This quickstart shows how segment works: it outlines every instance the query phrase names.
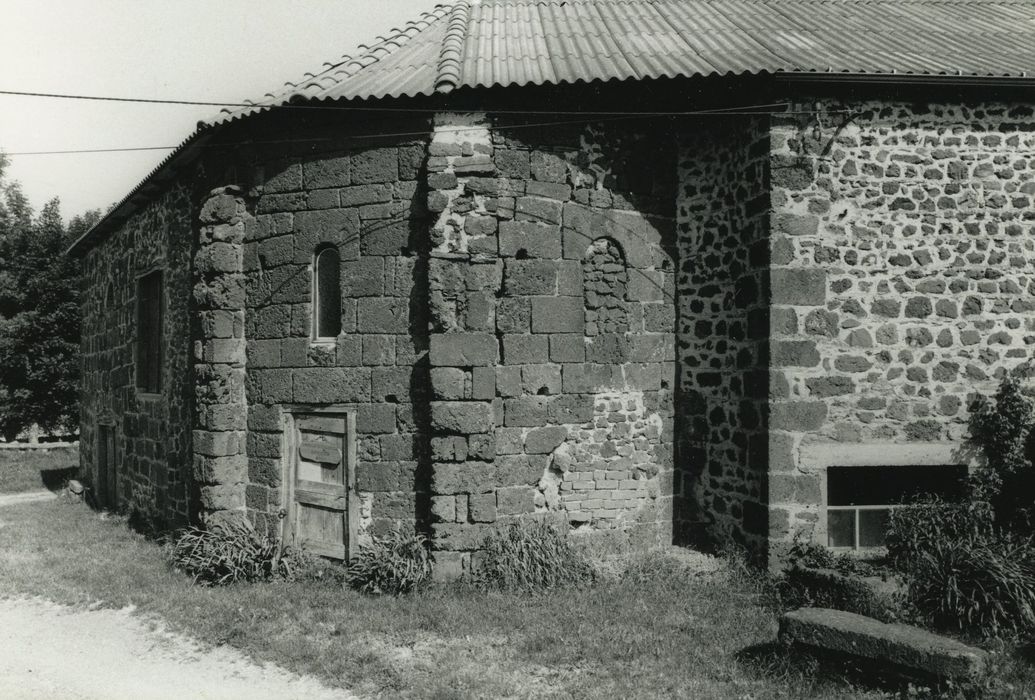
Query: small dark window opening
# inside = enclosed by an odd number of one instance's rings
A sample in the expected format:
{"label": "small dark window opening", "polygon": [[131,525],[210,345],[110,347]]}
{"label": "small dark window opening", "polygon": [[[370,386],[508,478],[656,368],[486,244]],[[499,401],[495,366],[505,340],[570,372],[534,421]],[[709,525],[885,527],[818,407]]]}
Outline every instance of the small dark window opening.
{"label": "small dark window opening", "polygon": [[136,387],[146,393],[157,393],[161,392],[162,360],[163,310],[162,271],[156,271],[139,278],[137,293],[137,336],[136,359]]}
{"label": "small dark window opening", "polygon": [[113,286],[110,282],[107,287],[104,307],[103,311],[104,315],[104,321],[103,326],[106,328],[112,328],[117,326],[117,320],[115,317],[116,312],[114,300],[114,290]]}
{"label": "small dark window opening", "polygon": [[115,507],[117,503],[117,494],[116,487],[117,473],[114,432],[114,425],[102,423],[97,426],[98,430],[97,437],[97,470],[96,495],[101,504],[110,507]]}
{"label": "small dark window opening", "polygon": [[950,501],[959,500],[964,496],[968,471],[965,465],[904,465],[898,466],[846,467],[830,467],[827,471],[827,544],[831,547],[857,549],[884,545],[890,511],[926,496],[937,496]]}
{"label": "small dark window opening", "polygon": [[341,332],[341,302],[339,253],[336,247],[327,247],[317,251],[314,267],[314,339],[325,340],[334,338]]}

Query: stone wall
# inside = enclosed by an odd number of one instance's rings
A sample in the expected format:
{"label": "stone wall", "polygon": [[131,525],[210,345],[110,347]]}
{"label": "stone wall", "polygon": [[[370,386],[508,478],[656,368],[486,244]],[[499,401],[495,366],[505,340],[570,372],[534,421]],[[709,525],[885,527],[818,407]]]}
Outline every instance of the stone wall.
{"label": "stone wall", "polygon": [[677,211],[679,258],[677,285],[679,303],[678,350],[680,381],[676,433],[679,437],[680,493],[685,505],[681,516],[689,538],[701,534],[694,529],[710,529],[712,536],[730,536],[756,549],[763,545],[767,529],[765,482],[768,405],[767,377],[769,324],[767,301],[769,268],[768,191],[769,134],[767,117],[725,118],[689,122],[680,130]]}
{"label": "stone wall", "polygon": [[[1035,341],[1032,223],[1035,219],[1035,119],[1031,106],[867,103],[821,102],[833,110],[823,115],[591,123],[539,127],[489,114],[448,114],[377,122],[346,117],[265,116],[235,127],[232,155],[204,160],[225,188],[203,195],[184,184],[167,189],[87,253],[84,260],[82,464],[94,477],[98,423],[115,425],[120,503],[170,525],[203,511],[237,511],[275,532],[282,507],[282,413],[295,407],[336,405],[356,409],[363,535],[413,523],[433,534],[442,576],[464,571],[491,525],[517,517],[554,518],[620,548],[684,538],[693,526],[710,525],[761,551],[821,522],[822,475],[798,458],[810,444],[959,443],[973,392],[991,392],[1000,375],[1026,360]],[[159,396],[139,395],[134,380],[136,278],[157,267],[165,271],[165,380]],[[328,243],[339,249],[343,331],[332,343],[311,340],[313,253]]]}
{"label": "stone wall", "polygon": [[830,109],[848,108],[851,118],[833,112],[820,119],[782,118],[772,131],[772,360],[774,371],[769,491],[773,538],[788,538],[798,530],[813,532],[822,499],[821,474],[802,466],[798,453],[805,443],[914,443],[945,441],[958,444],[966,434],[968,407],[975,392],[990,393],[1006,371],[1029,359],[1035,340],[1035,238],[1035,119],[1031,105],[934,103],[924,106],[887,102],[827,103]]}
{"label": "stone wall", "polygon": [[243,271],[246,203],[238,187],[230,186],[213,189],[201,204],[197,220],[197,245],[192,266],[193,277],[194,385],[195,399],[193,476],[199,492],[200,519],[207,525],[244,517],[248,476],[246,449],[246,431],[247,405],[245,396],[246,354],[245,336],[246,316],[245,278]]}
{"label": "stone wall", "polygon": [[434,214],[429,285],[431,320],[430,357],[432,390],[433,528],[440,576],[456,575],[472,564],[470,557],[492,524],[518,517],[553,517],[616,547],[670,541],[674,367],[673,195],[675,167],[667,129],[589,125],[537,129],[480,114],[439,114],[428,160],[429,208]]}
{"label": "stone wall", "polygon": [[[98,423],[113,425],[118,469],[116,481],[118,505],[159,527],[183,525],[191,514],[192,404],[190,321],[192,233],[192,191],[186,183],[169,188],[86,253],[82,269],[82,323],[81,464],[87,478],[96,481]],[[155,269],[162,269],[165,306],[162,389],[158,395],[145,395],[136,390],[135,363],[137,277]]]}
{"label": "stone wall", "polygon": [[[360,539],[389,530],[397,524],[427,523],[429,471],[427,425],[426,202],[421,175],[426,157],[426,139],[417,137],[371,138],[372,127],[391,133],[418,133],[429,130],[425,119],[373,124],[367,119],[321,127],[293,126],[294,143],[284,146],[261,146],[239,157],[252,162],[244,252],[246,285],[247,391],[247,510],[254,521],[278,531],[282,491],[282,412],[296,406],[339,406],[356,410],[357,448],[356,480],[363,515]],[[342,329],[334,343],[314,342],[311,335],[312,263],[318,246],[336,245],[341,259]]]}

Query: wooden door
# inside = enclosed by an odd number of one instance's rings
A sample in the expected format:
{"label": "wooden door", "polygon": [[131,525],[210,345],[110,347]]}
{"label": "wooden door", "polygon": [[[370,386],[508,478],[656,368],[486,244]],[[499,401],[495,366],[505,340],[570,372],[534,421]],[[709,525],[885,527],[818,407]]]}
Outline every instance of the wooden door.
{"label": "wooden door", "polygon": [[289,460],[290,470],[285,542],[302,547],[317,555],[343,560],[349,558],[350,545],[355,541],[354,523],[358,513],[350,503],[355,495],[354,470],[354,415],[346,413],[314,413],[294,413],[289,425]]}
{"label": "wooden door", "polygon": [[115,508],[117,506],[116,499],[116,466],[115,461],[114,426],[109,424],[98,424],[97,456],[97,478],[95,486],[95,492],[99,505]]}

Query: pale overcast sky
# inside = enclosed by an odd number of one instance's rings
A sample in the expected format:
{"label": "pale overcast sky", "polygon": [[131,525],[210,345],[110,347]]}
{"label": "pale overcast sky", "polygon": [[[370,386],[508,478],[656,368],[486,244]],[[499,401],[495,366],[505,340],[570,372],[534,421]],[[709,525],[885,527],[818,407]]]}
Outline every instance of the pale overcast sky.
{"label": "pale overcast sky", "polygon": [[[0,0],[0,90],[211,101],[255,99],[347,53],[354,54],[358,44],[369,44],[443,1],[423,0]],[[197,122],[218,112],[219,107],[209,107],[90,102],[0,95],[0,150],[7,152],[177,145],[193,131]],[[19,181],[37,211],[50,197],[59,196],[65,219],[91,208],[105,209],[128,193],[169,151],[146,151],[133,153],[13,156],[5,177]]]}

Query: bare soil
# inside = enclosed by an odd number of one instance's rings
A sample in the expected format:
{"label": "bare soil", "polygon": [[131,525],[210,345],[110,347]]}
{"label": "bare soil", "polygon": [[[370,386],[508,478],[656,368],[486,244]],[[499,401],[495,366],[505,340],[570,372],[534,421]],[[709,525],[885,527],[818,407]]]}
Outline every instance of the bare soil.
{"label": "bare soil", "polygon": [[73,608],[35,599],[0,599],[0,685],[4,697],[12,700],[46,698],[55,699],[178,699],[185,698],[256,699],[306,698],[313,700],[352,698],[356,696],[328,688],[316,679],[299,676],[272,665],[258,665],[239,652],[225,647],[205,648],[185,636],[169,632],[160,621],[133,614],[133,609],[93,609]]}

